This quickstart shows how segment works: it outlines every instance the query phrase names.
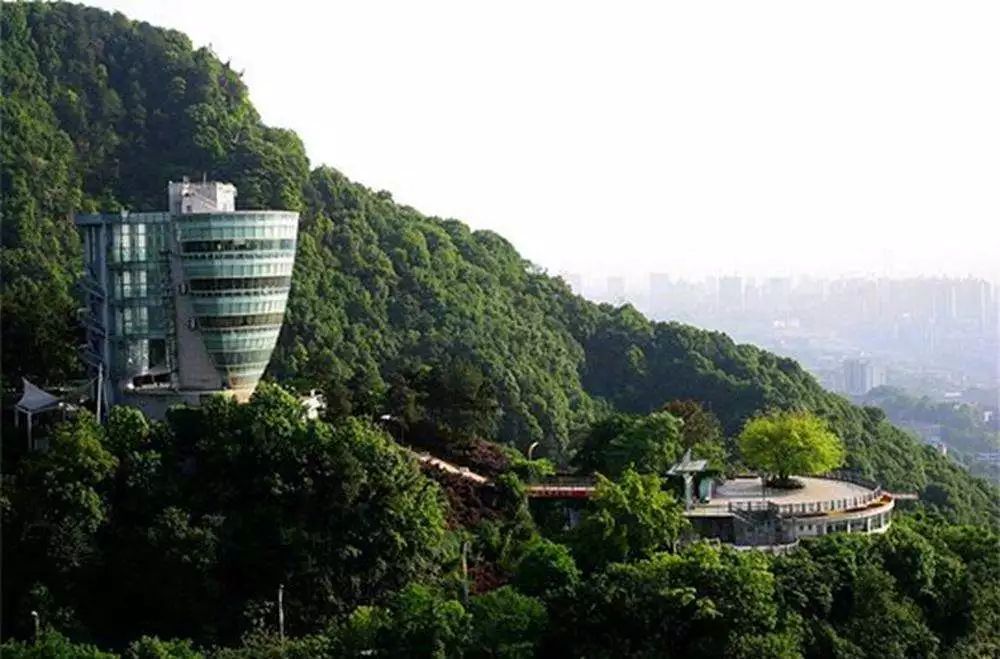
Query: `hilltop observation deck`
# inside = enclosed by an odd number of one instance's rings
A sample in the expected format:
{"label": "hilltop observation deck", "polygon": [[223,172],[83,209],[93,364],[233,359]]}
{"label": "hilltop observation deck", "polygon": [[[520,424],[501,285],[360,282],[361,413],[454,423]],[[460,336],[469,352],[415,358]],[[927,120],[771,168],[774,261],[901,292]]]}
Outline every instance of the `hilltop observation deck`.
{"label": "hilltop observation deck", "polygon": [[[878,484],[847,471],[832,472],[818,477],[794,477],[803,487],[792,489],[765,488],[761,477],[743,477],[723,479],[705,470],[705,461],[691,460],[689,452],[669,475],[684,477],[684,514],[690,522],[695,536],[716,540],[739,549],[754,549],[774,553],[783,553],[794,549],[802,538],[841,532],[870,534],[883,533],[889,529],[896,499],[915,499],[915,494],[894,494],[884,491]],[[580,505],[595,495],[596,483],[594,476],[564,474],[525,486],[527,498],[538,501],[555,500],[563,504],[569,528],[576,525],[582,517]],[[491,479],[426,453],[412,451],[418,461],[431,468],[451,473],[481,486],[491,484]],[[693,495],[694,477],[701,473],[697,499]]]}
{"label": "hilltop observation deck", "polygon": [[803,487],[794,489],[765,488],[760,477],[742,477],[730,479],[708,488],[708,495],[690,503],[685,513],[698,535],[715,538],[738,547],[753,547],[778,551],[795,546],[801,538],[819,536],[837,532],[860,533],[883,533],[889,528],[895,499],[877,484],[847,472],[835,472],[819,477],[794,477]]}

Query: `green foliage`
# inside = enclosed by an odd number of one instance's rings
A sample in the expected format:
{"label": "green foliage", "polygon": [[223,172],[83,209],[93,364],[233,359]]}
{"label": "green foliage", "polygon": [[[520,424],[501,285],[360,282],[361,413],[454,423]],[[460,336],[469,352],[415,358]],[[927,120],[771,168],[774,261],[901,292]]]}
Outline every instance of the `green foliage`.
{"label": "green foliage", "polygon": [[[86,413],[54,433],[52,450],[24,460],[13,495],[12,519],[5,526],[6,537],[18,540],[3,558],[18,568],[5,583],[4,595],[23,613],[32,583],[47,584],[60,607],[68,605],[87,626],[107,638],[137,629],[164,637],[190,637],[201,641],[232,640],[245,630],[274,627],[273,602],[278,586],[284,583],[287,624],[290,633],[312,632],[326,618],[351,611],[359,604],[385,598],[410,581],[432,579],[453,551],[446,538],[443,498],[435,484],[420,474],[415,462],[381,431],[364,422],[349,418],[336,427],[306,420],[296,398],[277,386],[262,384],[247,405],[219,397],[196,409],[174,409],[165,427],[146,427],[130,410],[113,411],[107,437]],[[107,442],[127,456],[119,461],[102,447]]]}
{"label": "green foliage", "polygon": [[984,528],[946,526],[936,519],[898,519],[887,535],[876,537],[831,535],[803,545],[803,550],[777,560],[774,566],[778,601],[789,614],[801,616],[804,626],[804,644],[807,656],[990,656],[997,647],[995,625],[1000,615],[995,585],[1000,575],[1000,537]]}
{"label": "green foliage", "polygon": [[681,438],[683,448],[692,450],[692,456],[697,459],[708,459],[710,469],[720,470],[735,459],[735,446],[724,437],[720,421],[710,410],[706,410],[701,404],[693,400],[674,400],[664,405],[663,410],[682,421]]}
{"label": "green foliage", "polygon": [[423,586],[412,585],[400,592],[389,604],[390,619],[380,632],[381,649],[390,656],[425,657],[445,657],[460,656],[468,631],[468,615],[459,601],[444,598]]}
{"label": "green foliage", "polygon": [[[523,259],[502,237],[405,208],[324,166],[311,171],[295,133],[263,125],[238,74],[182,35],[80,5],[12,2],[1,11],[0,181],[3,378],[61,382],[79,374],[76,282],[81,266],[80,244],[69,216],[73,211],[162,209],[164,182],[202,173],[238,185],[242,206],[300,209],[300,240],[289,310],[269,375],[288,384],[325,390],[333,423],[306,421],[290,392],[264,385],[247,406],[220,399],[171,413],[166,423],[149,423],[133,410],[115,409],[105,430],[84,414],[51,434],[52,451],[3,464],[3,632],[30,638],[30,610],[83,644],[47,631],[36,646],[8,640],[3,656],[107,656],[85,643],[94,637],[137,656],[197,656],[197,647],[244,642],[214,654],[235,657],[356,656],[371,649],[384,656],[522,656],[529,653],[586,656],[997,656],[1000,615],[998,537],[985,526],[1000,520],[997,491],[890,425],[879,410],[858,408],[827,392],[793,362],[713,333],[673,323],[652,323],[631,308],[591,304]],[[687,448],[717,464],[734,452],[725,440],[763,410],[808,410],[844,440],[847,466],[894,489],[919,491],[921,512],[880,538],[829,535],[777,560],[698,544],[672,555],[686,522],[656,476]],[[585,578],[564,546],[535,538],[521,481],[549,471],[549,465],[516,461],[495,490],[499,519],[477,526],[472,553],[513,573],[513,585],[476,595],[465,606],[457,600],[457,547],[466,532],[449,534],[441,492],[382,431],[355,417],[388,414],[402,420],[399,437],[469,448],[488,437],[525,449],[537,440],[541,454],[561,464],[571,456],[570,438],[590,430],[576,460],[621,479],[602,483],[572,542]],[[287,640],[276,638],[275,594],[284,584]]]}
{"label": "green foliage", "polygon": [[774,579],[769,571],[766,556],[752,552],[721,551],[703,544],[694,544],[677,555],[661,553],[631,564],[612,564],[592,578],[577,602],[576,620],[584,623],[575,629],[575,656],[610,657],[624,656],[713,657],[730,656],[730,648],[779,630],[777,606],[774,601]]}
{"label": "green foliage", "polygon": [[778,412],[749,420],[739,437],[739,447],[744,460],[748,465],[776,478],[778,483],[787,483],[793,474],[810,475],[829,471],[841,465],[845,454],[842,442],[828,427],[824,421],[809,413],[803,412]]}
{"label": "green foliage", "polygon": [[10,497],[10,506],[3,511],[4,550],[2,554],[4,581],[4,611],[18,610],[17,619],[5,618],[5,628],[25,635],[29,632],[28,611],[35,610],[45,616],[43,623],[58,623],[65,632],[78,627],[78,608],[66,602],[84,595],[94,562],[100,560],[101,531],[109,521],[108,495],[118,460],[103,447],[103,431],[92,416],[83,411],[71,422],[57,428],[50,434],[50,451],[31,453],[20,462],[18,473],[4,484],[5,494]]}
{"label": "green foliage", "polygon": [[551,460],[544,458],[537,458],[530,460],[519,450],[509,447],[504,447],[504,454],[509,462],[509,469],[526,483],[536,483],[547,477],[554,475],[556,471],[555,466]]}
{"label": "green foliage", "polygon": [[575,459],[578,467],[587,471],[598,471],[611,477],[617,477],[628,468],[642,473],[665,474],[681,456],[683,449],[681,438],[682,422],[665,411],[644,416],[615,414],[594,425],[586,437]]}
{"label": "green foliage", "polygon": [[193,644],[188,640],[162,640],[155,637],[144,636],[130,644],[125,654],[126,659],[204,659],[205,655],[194,648]]}
{"label": "green foliage", "polygon": [[562,545],[543,538],[537,538],[527,547],[516,568],[514,583],[521,592],[538,597],[547,602],[568,601],[574,596],[581,580],[581,574],[568,548]]}
{"label": "green foliage", "polygon": [[545,606],[536,599],[522,594],[508,585],[471,599],[469,611],[472,619],[472,626],[470,642],[470,656],[503,658],[510,659],[535,657],[538,643],[547,626],[547,616]]}
{"label": "green foliage", "polygon": [[[795,363],[725,337],[674,323],[652,323],[631,308],[592,304],[573,294],[564,282],[539,272],[498,235],[425,216],[322,166],[309,173],[303,146],[294,133],[262,125],[239,75],[205,49],[194,50],[186,36],[86,7],[57,3],[18,3],[6,5],[0,17],[3,79],[0,192],[4,220],[0,261],[4,378],[11,383],[24,374],[42,381],[61,381],[80,372],[75,350],[80,341],[73,287],[81,265],[79,240],[69,217],[72,211],[163,208],[163,182],[201,173],[237,184],[243,207],[293,208],[302,212],[298,253],[286,321],[270,369],[271,375],[297,386],[324,389],[334,418],[392,413],[414,426],[407,432],[428,441],[486,436],[524,448],[538,440],[543,454],[559,462],[568,457],[569,438],[609,410],[646,415],[671,400],[694,401],[717,414],[726,434],[734,435],[747,419],[767,409],[807,409],[824,418],[847,445],[847,465],[895,490],[923,492],[929,506],[963,522],[996,522],[1000,517],[997,492],[891,426],[874,411],[860,409],[824,391]],[[713,438],[706,447],[682,429],[682,443],[716,462]]]}
{"label": "green foliage", "polygon": [[50,630],[43,633],[36,642],[24,642],[13,640],[8,640],[0,646],[0,655],[6,658],[15,659],[116,659],[116,655],[104,652],[91,645],[74,643],[58,632]]}
{"label": "green foliage", "polygon": [[893,422],[905,425],[911,423],[932,424],[940,428],[941,439],[947,444],[949,457],[965,462],[974,472],[978,470],[985,476],[991,476],[989,468],[974,460],[974,453],[1000,450],[1000,432],[985,419],[981,408],[971,404],[935,401],[927,397],[916,397],[894,387],[882,386],[874,389],[865,396],[864,403],[880,408]]}
{"label": "green foliage", "polygon": [[579,526],[575,531],[574,548],[578,562],[587,568],[596,568],[611,562],[633,560],[650,556],[655,552],[673,548],[681,534],[688,526],[682,507],[668,492],[663,491],[660,479],[654,474],[641,475],[628,468],[617,483],[599,475],[595,492]]}

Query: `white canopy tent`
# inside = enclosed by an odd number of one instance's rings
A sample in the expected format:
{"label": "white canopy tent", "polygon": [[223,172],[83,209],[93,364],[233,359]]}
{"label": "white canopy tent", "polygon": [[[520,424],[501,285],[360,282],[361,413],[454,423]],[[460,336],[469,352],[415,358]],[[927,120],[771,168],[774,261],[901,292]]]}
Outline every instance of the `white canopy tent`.
{"label": "white canopy tent", "polygon": [[[25,378],[22,378],[23,392],[21,397],[15,406],[14,423],[17,428],[20,424],[20,417],[22,413],[26,418],[26,427],[29,450],[34,449],[32,434],[34,416],[41,413],[61,409],[64,419],[67,411],[77,406],[67,401],[77,396],[81,391],[89,390],[93,383],[93,379],[75,390],[61,397],[51,393],[35,385]],[[98,412],[100,409],[100,374],[98,379]]]}
{"label": "white canopy tent", "polygon": [[26,379],[22,377],[23,393],[15,408],[15,427],[19,427],[19,418],[21,414],[25,414],[27,421],[27,434],[29,450],[34,448],[32,435],[33,419],[35,414],[57,409],[64,409],[60,398],[38,387]]}

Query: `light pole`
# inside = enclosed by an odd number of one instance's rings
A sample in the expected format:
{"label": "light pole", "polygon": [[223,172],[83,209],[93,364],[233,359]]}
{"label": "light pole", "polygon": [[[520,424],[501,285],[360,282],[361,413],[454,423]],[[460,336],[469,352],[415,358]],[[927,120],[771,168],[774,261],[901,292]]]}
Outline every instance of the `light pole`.
{"label": "light pole", "polygon": [[532,460],[532,457],[534,449],[539,446],[539,442],[535,441],[528,447],[527,454],[527,458],[529,461]]}
{"label": "light pole", "polygon": [[38,613],[35,609],[30,612],[33,619],[34,633],[34,643],[38,644],[40,633],[40,618]]}
{"label": "light pole", "polygon": [[278,590],[278,612],[279,634],[280,641],[284,643],[284,622],[283,599],[283,593],[284,587],[281,583]]}

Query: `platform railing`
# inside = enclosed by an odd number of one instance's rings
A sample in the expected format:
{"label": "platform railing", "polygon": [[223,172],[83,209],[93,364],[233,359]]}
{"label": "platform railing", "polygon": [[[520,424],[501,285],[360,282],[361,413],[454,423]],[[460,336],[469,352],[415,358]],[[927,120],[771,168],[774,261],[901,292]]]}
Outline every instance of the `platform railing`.
{"label": "platform railing", "polygon": [[818,514],[863,508],[883,497],[883,489],[875,482],[848,471],[835,471],[820,475],[819,478],[848,482],[871,489],[862,496],[827,499],[816,501],[778,504],[770,501],[732,501],[724,503],[696,505],[695,510],[706,512],[771,512],[782,515],[807,514]]}

